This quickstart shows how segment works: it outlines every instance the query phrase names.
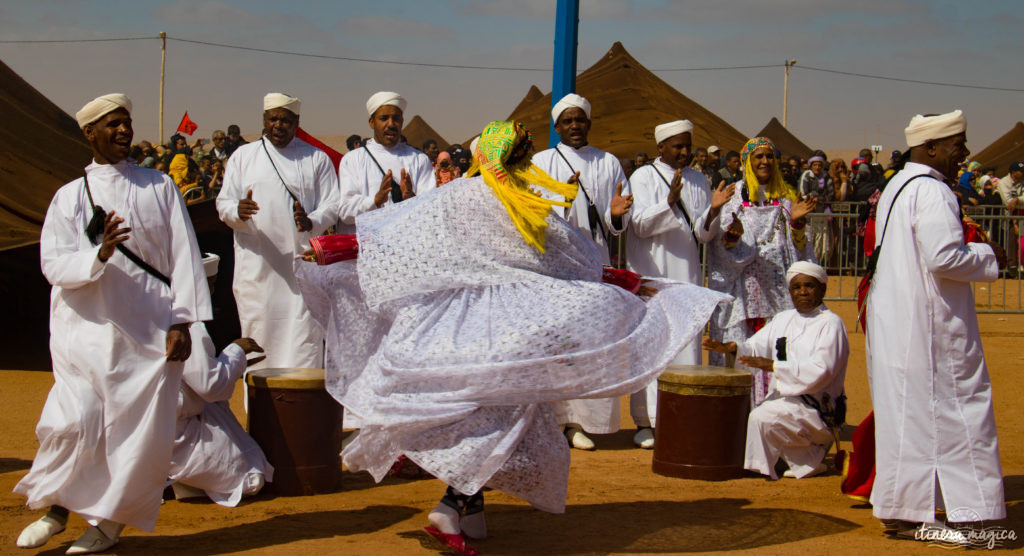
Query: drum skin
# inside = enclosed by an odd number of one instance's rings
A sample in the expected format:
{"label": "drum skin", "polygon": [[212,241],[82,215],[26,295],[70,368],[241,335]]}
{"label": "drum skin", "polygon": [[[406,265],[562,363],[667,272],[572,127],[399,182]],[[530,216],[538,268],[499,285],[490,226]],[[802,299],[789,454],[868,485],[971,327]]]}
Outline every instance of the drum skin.
{"label": "drum skin", "polygon": [[672,365],[659,377],[654,450],[652,468],[656,474],[680,478],[717,481],[741,477],[744,473],[744,453],[752,376],[746,371],[720,367]]}
{"label": "drum skin", "polygon": [[274,467],[274,481],[268,485],[280,496],[298,496],[332,492],[339,488],[341,478],[342,408],[324,388],[324,369],[283,369],[279,368],[254,371],[246,376],[248,387],[248,431],[262,449],[267,459]]}

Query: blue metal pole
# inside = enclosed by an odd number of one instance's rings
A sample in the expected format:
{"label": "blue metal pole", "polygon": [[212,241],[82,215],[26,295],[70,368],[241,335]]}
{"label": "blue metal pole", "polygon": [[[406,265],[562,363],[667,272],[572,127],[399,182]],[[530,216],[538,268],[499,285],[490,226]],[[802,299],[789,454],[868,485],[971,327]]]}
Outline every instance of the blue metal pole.
{"label": "blue metal pole", "polygon": [[[575,92],[576,84],[579,6],[579,0],[558,0],[556,10],[556,21],[552,86],[552,107],[564,96],[569,93]],[[549,133],[549,147],[553,147],[558,144],[559,138],[554,129],[554,122],[551,122]]]}

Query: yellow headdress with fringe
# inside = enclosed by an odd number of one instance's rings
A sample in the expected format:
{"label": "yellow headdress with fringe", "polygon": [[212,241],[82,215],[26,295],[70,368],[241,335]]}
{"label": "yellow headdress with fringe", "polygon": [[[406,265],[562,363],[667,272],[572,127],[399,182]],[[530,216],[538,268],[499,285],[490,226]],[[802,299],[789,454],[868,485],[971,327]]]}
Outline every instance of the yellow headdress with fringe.
{"label": "yellow headdress with fringe", "polygon": [[[465,176],[470,177],[480,174],[502,204],[526,242],[542,253],[545,249],[546,221],[552,206],[570,207],[578,191],[577,186],[557,181],[532,163],[531,158],[533,151],[532,136],[521,122],[492,121],[484,129],[479,138],[473,157],[473,162]],[[544,188],[565,198],[566,202],[544,199],[533,186]]]}
{"label": "yellow headdress with fringe", "polygon": [[759,198],[757,193],[760,185],[753,168],[753,154],[759,149],[769,149],[776,155],[776,161],[772,175],[764,187],[766,197],[769,201],[786,198],[794,202],[797,201],[797,192],[784,181],[779,168],[780,162],[778,152],[771,140],[766,137],[756,137],[749,140],[744,146],[741,152],[741,158],[743,166],[743,174],[748,194],[748,199],[755,201]]}

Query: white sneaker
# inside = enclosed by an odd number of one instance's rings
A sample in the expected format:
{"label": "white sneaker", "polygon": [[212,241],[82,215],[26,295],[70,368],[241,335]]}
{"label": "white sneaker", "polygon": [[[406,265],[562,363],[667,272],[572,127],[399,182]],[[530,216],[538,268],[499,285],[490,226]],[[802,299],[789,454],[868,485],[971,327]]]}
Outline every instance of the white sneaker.
{"label": "white sneaker", "polygon": [[655,440],[653,428],[647,427],[639,429],[637,433],[633,436],[633,441],[636,446],[643,449],[653,449]]}
{"label": "white sneaker", "polygon": [[65,529],[67,523],[58,521],[47,514],[25,527],[20,534],[16,542],[18,547],[27,549],[41,546],[47,542],[52,536],[61,532]]}
{"label": "white sneaker", "polygon": [[566,437],[572,447],[581,450],[592,451],[596,449],[594,442],[590,438],[586,436],[581,428],[573,426],[567,428],[565,432]]}
{"label": "white sneaker", "polygon": [[[826,463],[822,462],[817,465],[811,472],[803,477],[801,478],[807,478],[815,476],[827,472],[829,468]],[[788,469],[783,473],[783,477],[788,478],[796,478],[795,474],[792,469]]]}
{"label": "white sneaker", "polygon": [[[124,526],[105,520],[100,523],[100,526],[90,526],[82,536],[78,539],[67,549],[66,554],[70,555],[85,554],[90,554],[105,551],[118,543],[120,533]],[[104,533],[101,527],[104,527],[111,531],[110,535]]]}

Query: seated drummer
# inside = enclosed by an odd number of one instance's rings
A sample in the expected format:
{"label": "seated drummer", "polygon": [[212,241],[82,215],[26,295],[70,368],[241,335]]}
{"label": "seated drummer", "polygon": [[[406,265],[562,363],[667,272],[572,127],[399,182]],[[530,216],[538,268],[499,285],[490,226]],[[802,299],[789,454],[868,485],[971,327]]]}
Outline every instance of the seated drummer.
{"label": "seated drummer", "polygon": [[740,345],[704,339],[704,349],[736,355],[740,363],[773,373],[768,398],[749,413],[744,468],[777,479],[776,465],[780,458],[790,467],[783,476],[799,478],[809,477],[825,472],[828,468],[823,460],[845,416],[844,380],[849,352],[848,338],[843,321],[822,303],[827,283],[827,272],[817,264],[801,261],[791,265],[786,274],[790,295],[795,308],[778,313],[757,333]]}

